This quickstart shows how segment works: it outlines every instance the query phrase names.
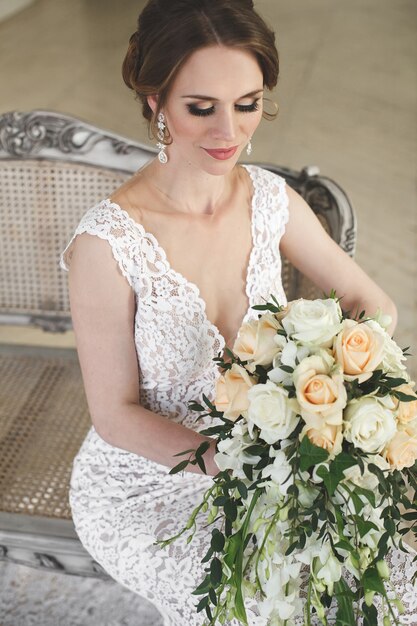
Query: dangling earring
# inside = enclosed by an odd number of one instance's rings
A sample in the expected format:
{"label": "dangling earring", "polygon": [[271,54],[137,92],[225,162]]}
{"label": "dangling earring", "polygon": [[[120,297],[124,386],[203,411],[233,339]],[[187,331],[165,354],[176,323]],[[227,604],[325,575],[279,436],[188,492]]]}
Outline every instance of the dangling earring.
{"label": "dangling earring", "polygon": [[251,141],[252,137],[250,137],[247,146],[246,150],[248,157],[252,152],[252,145]]}
{"label": "dangling earring", "polygon": [[166,146],[163,142],[165,136],[164,132],[166,128],[165,119],[164,115],[161,111],[158,115],[158,120],[157,125],[158,129],[157,136],[159,140],[156,147],[160,150],[158,154],[158,158],[161,164],[167,164],[168,158],[166,152],[165,153]]}

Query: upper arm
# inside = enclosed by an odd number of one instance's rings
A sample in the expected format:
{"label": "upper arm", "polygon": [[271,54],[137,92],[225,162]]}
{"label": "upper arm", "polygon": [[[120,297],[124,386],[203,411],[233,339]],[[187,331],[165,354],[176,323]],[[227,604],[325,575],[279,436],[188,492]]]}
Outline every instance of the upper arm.
{"label": "upper arm", "polygon": [[368,314],[374,313],[378,307],[391,315],[395,315],[395,307],[387,295],[327,233],[312,210],[299,194],[286,185],[289,199],[289,220],[284,234],[281,240],[281,248],[283,253],[294,266],[328,295],[333,288],[338,297],[343,297],[341,304],[344,309],[353,313],[358,306],[366,308]]}
{"label": "upper arm", "polygon": [[118,412],[123,405],[139,402],[138,365],[134,337],[135,297],[133,290],[121,272],[113,256],[109,243],[93,235],[82,233],[74,239],[69,270],[69,284],[71,311],[78,352],[88,404],[93,424],[98,432],[103,436],[112,428]]}

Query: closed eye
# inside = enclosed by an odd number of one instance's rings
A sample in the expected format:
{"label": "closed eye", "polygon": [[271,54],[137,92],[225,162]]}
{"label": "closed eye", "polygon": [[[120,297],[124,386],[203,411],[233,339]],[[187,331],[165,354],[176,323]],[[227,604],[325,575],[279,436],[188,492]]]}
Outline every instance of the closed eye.
{"label": "closed eye", "polygon": [[[190,114],[197,116],[206,116],[211,115],[215,113],[215,107],[213,104],[211,107],[201,108],[194,104],[186,104]],[[236,104],[235,109],[240,112],[253,112],[259,110],[259,98],[249,105],[244,105]]]}

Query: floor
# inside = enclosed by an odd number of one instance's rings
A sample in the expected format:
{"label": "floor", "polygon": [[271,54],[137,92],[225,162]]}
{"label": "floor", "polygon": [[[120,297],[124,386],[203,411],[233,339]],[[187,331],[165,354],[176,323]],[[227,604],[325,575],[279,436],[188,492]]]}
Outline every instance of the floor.
{"label": "floor", "polygon": [[[401,347],[411,346],[417,355],[417,208],[416,204],[417,140],[417,36],[417,6],[414,0],[354,0],[339,2],[332,0],[299,0],[295,3],[282,0],[257,0],[256,7],[276,30],[281,60],[281,75],[278,87],[271,97],[279,102],[280,114],[275,122],[263,121],[253,140],[252,161],[270,161],[297,168],[310,164],[318,165],[323,174],[335,180],[347,191],[358,213],[359,233],[356,260],[364,269],[396,302],[399,312],[399,322],[395,337]],[[120,69],[129,36],[135,28],[136,17],[144,2],[140,0],[126,0],[122,3],[109,0],[39,0],[0,24],[0,73],[3,87],[0,93],[0,113],[12,110],[50,109],[72,114],[94,124],[148,143],[147,129],[141,120],[139,107],[122,82]],[[156,626],[155,613],[125,591],[99,582],[83,581],[69,584],[59,581],[59,589],[66,589],[65,603],[56,602],[48,615],[39,607],[55,596],[57,582],[47,575],[0,564],[0,625],[11,626],[70,624],[75,626],[108,624],[115,625]],[[35,331],[26,333],[3,327],[0,333],[0,341],[46,343],[45,336]],[[410,372],[417,379],[417,359],[414,355],[409,361]],[[125,611],[112,612],[112,605],[125,606]],[[70,334],[63,342],[73,344],[73,338]],[[101,598],[93,607],[90,598]]]}

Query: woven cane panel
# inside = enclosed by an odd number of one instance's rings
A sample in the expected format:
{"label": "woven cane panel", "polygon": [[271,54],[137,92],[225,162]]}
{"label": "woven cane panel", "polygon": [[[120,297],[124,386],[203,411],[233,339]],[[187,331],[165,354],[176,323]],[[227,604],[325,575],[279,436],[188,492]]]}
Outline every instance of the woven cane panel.
{"label": "woven cane panel", "polygon": [[11,314],[19,313],[40,315],[52,312],[58,315],[69,316],[69,303],[66,274],[59,267],[59,255],[66,244],[81,216],[87,209],[108,195],[130,175],[83,164],[41,160],[2,161],[0,169],[0,312]]}
{"label": "woven cane panel", "polygon": [[90,420],[77,359],[73,351],[68,351],[69,356],[30,356],[22,354],[0,354],[1,399],[0,406],[0,510],[8,512],[38,515],[47,517],[71,519],[68,501],[68,489],[72,462],[90,425]]}

